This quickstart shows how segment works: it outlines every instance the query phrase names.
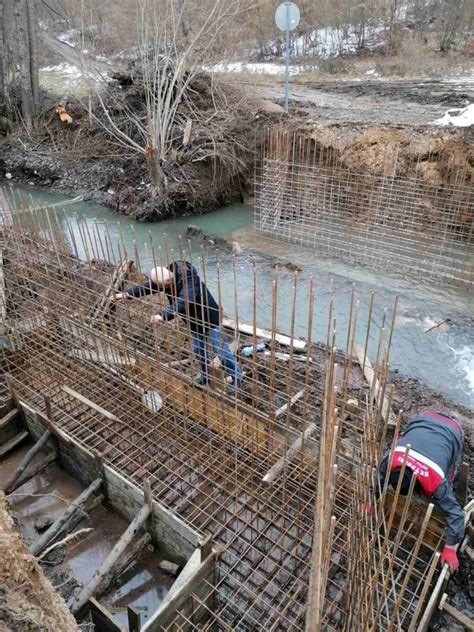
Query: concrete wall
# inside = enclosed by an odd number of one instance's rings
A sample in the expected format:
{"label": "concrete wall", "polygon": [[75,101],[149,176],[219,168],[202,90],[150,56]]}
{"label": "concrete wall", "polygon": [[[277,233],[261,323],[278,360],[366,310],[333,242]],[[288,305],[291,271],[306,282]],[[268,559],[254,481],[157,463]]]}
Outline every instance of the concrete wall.
{"label": "concrete wall", "polygon": [[[165,556],[184,566],[195,550],[200,541],[200,534],[187,525],[178,517],[157,501],[153,501],[153,519],[150,525],[150,532],[155,542],[163,552]],[[144,503],[144,492],[111,467],[105,464],[104,469],[106,499],[113,509],[130,522],[135,516]],[[99,474],[97,463],[93,454],[70,437],[65,435],[65,441],[58,440],[59,464],[78,481],[85,485],[89,485]],[[37,439],[41,436],[47,427],[43,417],[24,402],[20,402],[21,408],[27,428],[33,437]]]}

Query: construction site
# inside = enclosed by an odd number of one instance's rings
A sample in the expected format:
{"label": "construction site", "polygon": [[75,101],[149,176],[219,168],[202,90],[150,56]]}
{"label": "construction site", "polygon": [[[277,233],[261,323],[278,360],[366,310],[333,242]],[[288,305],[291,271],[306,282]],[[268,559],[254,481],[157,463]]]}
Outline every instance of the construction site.
{"label": "construction site", "polygon": [[[30,554],[47,560],[51,549],[75,538],[78,514],[92,502],[101,503],[130,523],[106,558],[94,567],[91,579],[73,592],[62,614],[57,629],[73,630],[88,620],[105,632],[123,629],[98,598],[136,554],[137,546],[150,541],[181,569],[156,611],[143,620],[134,608],[128,608],[128,630],[164,630],[427,630],[435,612],[441,607],[470,630],[474,623],[445,600],[450,568],[440,563],[445,521],[432,505],[413,497],[413,484],[405,497],[378,478],[377,467],[385,450],[394,445],[405,420],[402,410],[393,413],[394,388],[389,381],[389,359],[396,318],[396,300],[381,322],[372,321],[373,296],[363,323],[358,295],[353,289],[346,326],[337,321],[330,301],[325,343],[312,340],[313,323],[322,317],[315,302],[315,281],[303,288],[295,271],[291,296],[280,291],[278,266],[274,272],[271,298],[272,327],[262,328],[258,321],[258,271],[253,269],[254,286],[246,289],[246,313],[254,313],[251,322],[239,317],[239,271],[233,258],[233,304],[227,300],[221,324],[244,372],[242,386],[232,389],[218,357],[211,360],[209,384],[198,389],[195,382],[201,369],[193,352],[190,305],[185,306],[188,317],[150,326],[150,317],[165,304],[162,292],[134,301],[113,301],[115,294],[143,280],[151,267],[167,266],[171,260],[190,261],[205,284],[212,264],[213,290],[222,312],[221,263],[183,239],[177,252],[148,241],[146,261],[98,224],[66,225],[65,233],[57,231],[54,208],[45,209],[48,225],[38,222],[38,207],[12,205],[2,196],[0,290],[3,394],[1,403],[0,453],[4,458],[29,439],[29,446],[3,486],[8,500],[23,485],[55,464],[80,482],[84,490],[30,546]],[[360,185],[355,179],[331,185],[329,172],[338,165],[316,167],[317,157],[309,143],[279,132],[268,137],[256,174],[256,230],[285,238],[308,240],[330,256],[347,237],[335,221],[343,186],[354,192]],[[472,245],[472,191],[454,189],[437,203],[450,209],[439,238],[431,239],[423,274],[472,287],[474,268],[468,254]],[[364,250],[356,229],[349,254],[362,263],[395,265],[390,254],[395,223],[390,200],[398,199],[396,180],[390,179],[386,200],[368,183],[377,200],[364,208],[373,215],[366,231]],[[410,232],[415,226],[417,184],[413,182],[398,243],[407,266],[416,265],[410,247]],[[463,465],[457,493],[469,535],[473,501],[468,502],[468,471]],[[307,296],[307,335],[294,334],[298,295]],[[285,332],[277,328],[277,314],[282,304],[291,315]],[[369,357],[369,339],[377,337],[376,353]],[[377,230],[377,248],[371,248],[371,230]],[[8,625],[8,600],[1,607]],[[346,342],[336,348],[336,334]]]}

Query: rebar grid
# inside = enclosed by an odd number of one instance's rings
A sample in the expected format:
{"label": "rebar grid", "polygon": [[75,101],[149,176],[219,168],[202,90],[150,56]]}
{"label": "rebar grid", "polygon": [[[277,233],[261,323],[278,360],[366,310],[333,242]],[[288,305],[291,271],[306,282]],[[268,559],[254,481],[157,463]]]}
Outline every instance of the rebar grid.
{"label": "rebar grid", "polygon": [[467,166],[442,165],[442,182],[431,183],[425,168],[427,157],[420,152],[417,162],[411,166],[411,175],[407,175],[400,148],[387,147],[385,162],[379,166],[378,173],[350,170],[341,163],[335,150],[324,149],[312,138],[303,134],[277,130],[268,132],[260,158],[256,164],[255,187],[255,229],[262,235],[308,246],[321,255],[389,272],[420,276],[429,280],[471,287],[474,283],[474,197]]}
{"label": "rebar grid", "polygon": [[[309,290],[307,343],[302,354],[295,349],[294,318],[284,352],[272,327],[268,355],[240,358],[245,370],[244,387],[230,395],[218,366],[209,390],[197,390],[192,384],[198,370],[191,348],[190,325],[177,320],[147,330],[148,319],[162,299],[160,295],[109,309],[110,277],[128,255],[123,243],[111,244],[110,236],[85,226],[78,236],[67,230],[65,237],[37,224],[34,213],[23,212],[3,224],[7,320],[18,350],[9,361],[15,396],[43,414],[51,412],[55,426],[138,485],[150,478],[153,497],[202,534],[210,533],[222,547],[215,586],[209,586],[209,596],[217,594],[217,608],[210,608],[195,595],[196,608],[207,612],[209,628],[246,630],[392,629],[408,629],[418,615],[417,606],[441,539],[439,521],[424,523],[392,512],[399,498],[388,504],[386,485],[381,490],[374,471],[388,438],[383,399],[394,395],[387,385],[388,359],[394,320],[382,323],[375,365],[379,386],[351,388],[348,378],[361,370],[352,364],[358,309],[356,293],[352,296],[345,354],[334,349],[335,323],[330,313],[327,351],[322,359],[311,342],[315,284]],[[303,444],[295,457],[284,465],[271,486],[261,483],[264,476],[299,437]],[[151,410],[144,395],[159,391],[164,405],[158,412]],[[183,613],[177,612],[173,629],[198,629]],[[258,342],[256,317],[251,334],[238,336],[241,344]],[[205,273],[203,259],[198,263],[187,243],[181,252]],[[277,271],[273,295],[273,314],[279,300]],[[274,401],[287,404],[284,414],[277,418]],[[364,502],[372,502],[375,514],[368,516],[362,509]],[[312,423],[318,427],[312,436],[304,440],[304,433]],[[135,251],[136,278],[141,278],[141,264]],[[297,285],[296,275],[291,307],[295,312]],[[297,391],[304,392],[297,403],[291,401]],[[350,398],[357,398],[358,404],[349,410]],[[81,263],[78,251],[89,253]],[[367,359],[368,332],[363,355]],[[238,331],[238,309],[233,314]]]}

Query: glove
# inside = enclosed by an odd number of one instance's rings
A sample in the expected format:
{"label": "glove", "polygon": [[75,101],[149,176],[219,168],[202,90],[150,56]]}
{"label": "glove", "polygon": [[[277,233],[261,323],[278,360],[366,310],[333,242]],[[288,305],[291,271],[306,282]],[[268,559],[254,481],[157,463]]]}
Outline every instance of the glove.
{"label": "glove", "polygon": [[373,514],[373,508],[371,504],[372,503],[363,503],[362,506],[363,511],[368,514],[371,515]]}
{"label": "glove", "polygon": [[456,551],[456,547],[445,545],[445,546],[442,552],[441,559],[441,563],[447,563],[453,572],[457,571],[459,567],[459,562]]}

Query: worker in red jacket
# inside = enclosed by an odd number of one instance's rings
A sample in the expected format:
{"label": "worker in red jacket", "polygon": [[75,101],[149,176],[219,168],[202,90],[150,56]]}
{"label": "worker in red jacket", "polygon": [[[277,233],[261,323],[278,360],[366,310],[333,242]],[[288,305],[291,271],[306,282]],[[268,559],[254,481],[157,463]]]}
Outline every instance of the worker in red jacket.
{"label": "worker in red jacket", "polygon": [[[398,483],[408,445],[409,447],[404,476],[399,493],[407,495],[413,474],[416,478],[415,491],[427,497],[444,513],[446,520],[446,540],[441,559],[448,564],[454,572],[460,567],[456,552],[458,546],[464,537],[464,514],[454,494],[452,484],[460,466],[464,436],[463,430],[456,420],[444,414],[432,411],[422,413],[410,421],[402,435],[398,439],[394,452],[389,478],[390,485],[395,489]],[[383,486],[390,461],[390,450],[382,458],[379,470],[380,481]]]}

